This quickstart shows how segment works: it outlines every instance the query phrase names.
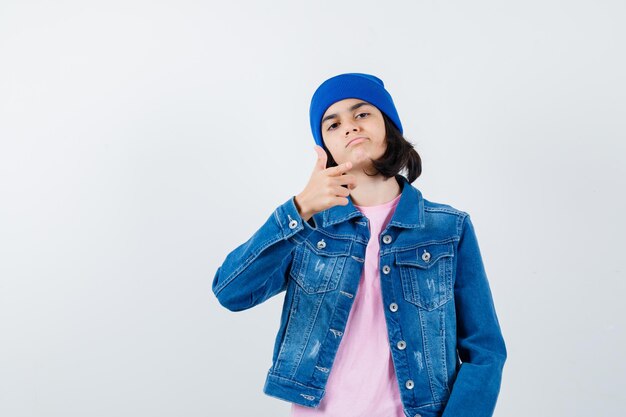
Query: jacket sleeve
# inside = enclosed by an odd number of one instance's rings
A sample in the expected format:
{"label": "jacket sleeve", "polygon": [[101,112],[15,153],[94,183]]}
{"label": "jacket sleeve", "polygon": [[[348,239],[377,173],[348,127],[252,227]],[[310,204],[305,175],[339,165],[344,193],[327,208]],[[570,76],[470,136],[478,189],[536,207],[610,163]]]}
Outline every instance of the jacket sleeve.
{"label": "jacket sleeve", "polygon": [[469,215],[465,214],[457,254],[457,273],[454,289],[457,318],[457,352],[462,362],[442,417],[492,417],[500,388],[503,368],[507,355],[506,347],[501,331],[474,228]]}
{"label": "jacket sleeve", "polygon": [[304,221],[298,211],[293,196],[276,208],[263,225],[245,242],[238,246],[227,255],[223,263],[216,271],[212,284],[212,290],[221,305],[232,311],[242,311],[255,306],[286,289],[289,268],[293,257],[293,252],[296,246],[315,230],[315,222],[312,217],[308,222]]}

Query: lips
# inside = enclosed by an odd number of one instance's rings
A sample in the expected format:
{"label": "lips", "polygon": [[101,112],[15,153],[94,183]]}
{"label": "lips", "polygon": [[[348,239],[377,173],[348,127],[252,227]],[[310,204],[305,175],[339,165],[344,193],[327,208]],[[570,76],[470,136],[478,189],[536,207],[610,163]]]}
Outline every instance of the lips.
{"label": "lips", "polygon": [[356,137],[349,141],[347,145],[346,146],[346,147],[350,146],[353,142],[361,140],[361,141],[366,139],[368,138],[362,137]]}

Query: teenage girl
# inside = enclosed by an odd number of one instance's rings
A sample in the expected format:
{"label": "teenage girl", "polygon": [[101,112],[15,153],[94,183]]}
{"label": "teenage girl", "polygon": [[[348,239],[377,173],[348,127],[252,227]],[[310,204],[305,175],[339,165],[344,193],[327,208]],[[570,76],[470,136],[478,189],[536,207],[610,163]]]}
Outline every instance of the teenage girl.
{"label": "teenage girl", "polygon": [[213,290],[222,304],[234,311],[249,308],[286,289],[283,315],[264,392],[292,403],[291,416],[374,417],[491,417],[497,400],[506,351],[470,215],[449,205],[428,201],[412,184],[421,174],[421,157],[402,135],[402,125],[391,96],[380,78],[368,74],[348,73],[329,78],[316,89],[311,102],[310,119],[318,159],[306,187],[279,207],[253,237],[230,253],[214,277]]}

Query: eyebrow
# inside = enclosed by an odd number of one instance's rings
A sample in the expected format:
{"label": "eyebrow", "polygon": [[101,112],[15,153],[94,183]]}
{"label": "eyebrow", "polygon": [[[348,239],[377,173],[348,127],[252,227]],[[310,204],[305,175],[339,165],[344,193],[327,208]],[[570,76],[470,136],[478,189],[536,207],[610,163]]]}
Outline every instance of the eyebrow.
{"label": "eyebrow", "polygon": [[[364,105],[370,105],[369,103],[365,102],[359,102],[349,108],[349,111],[353,111],[360,107]],[[320,121],[320,125],[324,123],[326,120],[331,119],[337,117],[337,114],[330,114],[323,118],[321,122]]]}

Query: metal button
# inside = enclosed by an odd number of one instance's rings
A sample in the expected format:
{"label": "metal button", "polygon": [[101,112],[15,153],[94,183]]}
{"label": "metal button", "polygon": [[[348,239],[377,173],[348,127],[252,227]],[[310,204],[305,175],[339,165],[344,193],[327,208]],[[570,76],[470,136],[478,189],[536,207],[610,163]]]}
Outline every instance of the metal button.
{"label": "metal button", "polygon": [[426,262],[428,262],[429,261],[431,256],[430,253],[425,250],[424,249],[424,253],[422,255],[422,259]]}
{"label": "metal button", "polygon": [[397,345],[398,349],[403,350],[406,348],[406,342],[402,340],[397,343]]}
{"label": "metal button", "polygon": [[389,235],[384,235],[382,240],[383,240],[384,243],[388,244],[392,241],[392,237]]}
{"label": "metal button", "polygon": [[383,273],[385,274],[389,274],[389,273],[391,269],[388,265],[384,265],[382,269]]}
{"label": "metal button", "polygon": [[322,249],[326,246],[326,242],[325,244],[324,239],[321,239],[321,240],[317,242],[317,247],[318,249]]}
{"label": "metal button", "polygon": [[415,414],[415,416],[413,417],[421,417],[421,414]]}
{"label": "metal button", "polygon": [[389,305],[389,309],[393,312],[397,311],[398,309],[398,305],[396,303],[392,303]]}
{"label": "metal button", "polygon": [[298,226],[298,222],[295,220],[291,220],[289,223],[290,230],[291,229],[293,229],[297,227]]}
{"label": "metal button", "polygon": [[411,380],[407,380],[405,385],[407,389],[412,389],[414,386],[414,382]]}

